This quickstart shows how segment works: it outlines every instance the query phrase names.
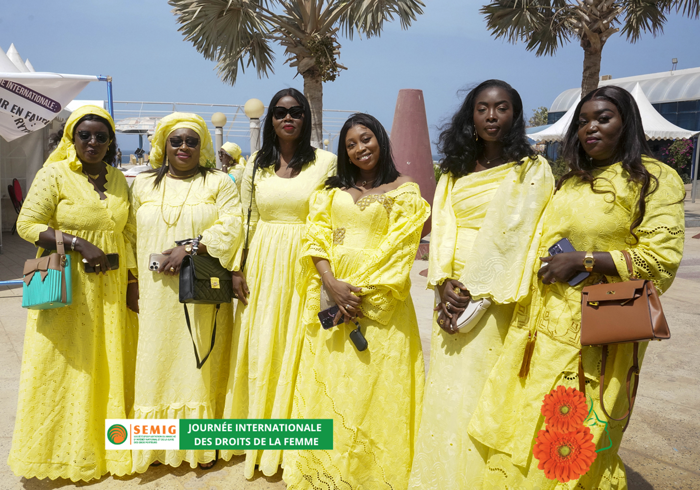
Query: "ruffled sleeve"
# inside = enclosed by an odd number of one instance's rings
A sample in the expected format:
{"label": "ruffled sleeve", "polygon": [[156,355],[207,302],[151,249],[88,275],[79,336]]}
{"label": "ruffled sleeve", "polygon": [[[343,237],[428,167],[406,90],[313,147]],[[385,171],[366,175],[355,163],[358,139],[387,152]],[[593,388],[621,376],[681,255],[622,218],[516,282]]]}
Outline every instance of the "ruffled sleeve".
{"label": "ruffled sleeve", "polygon": [[219,259],[222,266],[229,270],[238,270],[241,258],[242,248],[243,219],[238,191],[232,180],[225,174],[218,172],[213,176],[219,177],[216,181],[218,187],[215,202],[218,213],[218,217],[214,224],[202,233],[202,243],[206,245],[208,254]]}
{"label": "ruffled sleeve", "polygon": [[301,268],[297,285],[299,292],[306,291],[310,284],[311,279],[318,275],[313,262],[313,257],[330,260],[332,241],[331,206],[336,189],[323,189],[312,194],[309,204],[309,213],[307,217],[306,230],[302,245],[300,264]]}
{"label": "ruffled sleeve", "polygon": [[17,219],[17,230],[20,237],[33,244],[37,242],[40,234],[49,228],[49,224],[54,216],[61,197],[61,185],[60,168],[57,164],[41,168],[36,175]]}
{"label": "ruffled sleeve", "polygon": [[432,227],[431,231],[428,276],[428,287],[432,289],[447,279],[453,279],[453,264],[456,244],[457,230],[457,223],[453,208],[451,195],[455,180],[452,173],[441,175],[436,189],[433,204]]}
{"label": "ruffled sleeve", "polygon": [[410,293],[410,271],[415,259],[423,225],[430,215],[430,205],[421,197],[418,185],[414,183],[406,183],[390,194],[393,200],[388,231],[381,243],[368,258],[366,266],[359,268],[358,272],[348,279],[348,282],[363,289],[359,294],[362,298],[361,309],[365,316],[382,324],[388,324],[397,302],[404,301]]}
{"label": "ruffled sleeve", "polygon": [[[658,178],[658,189],[647,197],[645,216],[635,231],[639,241],[632,244],[627,250],[632,258],[634,275],[638,278],[652,281],[660,294],[667,290],[673,282],[683,254],[685,234],[685,219],[683,202],[685,194],[684,184],[675,171],[661,162],[645,160],[646,168]],[[622,251],[612,251],[611,253],[620,277],[608,277],[611,282],[630,280],[630,276]]]}

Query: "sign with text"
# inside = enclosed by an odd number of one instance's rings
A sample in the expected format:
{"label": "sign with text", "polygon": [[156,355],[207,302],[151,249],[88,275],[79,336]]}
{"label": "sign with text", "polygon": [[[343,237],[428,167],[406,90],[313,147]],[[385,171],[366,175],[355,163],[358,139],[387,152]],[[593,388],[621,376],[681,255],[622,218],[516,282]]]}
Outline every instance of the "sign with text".
{"label": "sign with text", "polygon": [[273,449],[328,450],[333,449],[333,419],[298,420],[278,419],[160,419],[156,420],[136,419],[110,419],[105,422],[105,441],[106,449],[170,449],[193,450],[230,449],[244,450],[249,449]]}

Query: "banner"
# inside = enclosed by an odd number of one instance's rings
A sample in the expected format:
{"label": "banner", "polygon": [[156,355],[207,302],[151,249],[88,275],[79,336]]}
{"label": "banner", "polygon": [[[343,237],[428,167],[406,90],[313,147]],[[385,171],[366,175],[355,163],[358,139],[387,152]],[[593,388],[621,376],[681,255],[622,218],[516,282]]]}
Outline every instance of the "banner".
{"label": "banner", "polygon": [[93,76],[71,75],[63,75],[51,73],[0,73],[0,135],[9,142],[31,132],[41,129],[51,122],[65,106],[69,103],[92,81],[98,81],[97,77]]}
{"label": "banner", "polygon": [[105,449],[110,450],[190,450],[235,449],[239,450],[256,449],[292,449],[329,450],[333,449],[333,419],[298,420],[280,419],[107,419],[105,423]]}

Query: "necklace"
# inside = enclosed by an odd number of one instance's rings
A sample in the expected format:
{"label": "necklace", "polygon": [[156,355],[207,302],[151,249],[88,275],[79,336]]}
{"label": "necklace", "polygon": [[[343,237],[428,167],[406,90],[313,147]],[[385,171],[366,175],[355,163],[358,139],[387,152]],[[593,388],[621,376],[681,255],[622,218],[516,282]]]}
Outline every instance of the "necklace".
{"label": "necklace", "polygon": [[367,183],[367,182],[368,181],[364,180],[359,184],[363,187],[366,187]]}
{"label": "necklace", "polygon": [[168,176],[175,179],[179,180],[183,180],[194,176],[199,170],[197,167],[195,170],[195,172],[189,175],[183,176],[178,176],[172,173],[170,169],[170,167],[167,172]]}
{"label": "necklace", "polygon": [[175,221],[171,223],[164,218],[163,208],[165,196],[165,190],[167,179],[163,179],[163,187],[162,200],[160,209],[161,213],[161,217],[168,227],[174,226],[178,221],[182,213],[183,208],[186,203],[194,181],[190,182],[187,193],[180,208],[179,212]]}
{"label": "necklace", "polygon": [[486,163],[485,166],[489,166],[492,162],[497,162],[495,161],[502,160],[503,158],[503,156],[499,156],[490,160],[486,159]]}

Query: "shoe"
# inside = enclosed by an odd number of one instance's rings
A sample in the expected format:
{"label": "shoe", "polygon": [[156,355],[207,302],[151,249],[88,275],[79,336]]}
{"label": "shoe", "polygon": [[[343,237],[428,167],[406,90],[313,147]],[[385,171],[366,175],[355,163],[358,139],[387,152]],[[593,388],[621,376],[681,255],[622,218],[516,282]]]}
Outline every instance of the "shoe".
{"label": "shoe", "polygon": [[[215,458],[213,461],[206,463],[199,463],[199,468],[203,470],[210,470],[215,467],[219,459],[219,450],[215,450]],[[203,466],[203,464],[208,465],[210,466]]]}

